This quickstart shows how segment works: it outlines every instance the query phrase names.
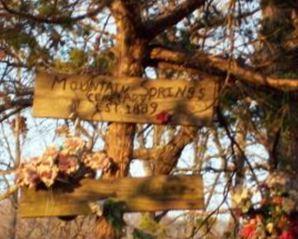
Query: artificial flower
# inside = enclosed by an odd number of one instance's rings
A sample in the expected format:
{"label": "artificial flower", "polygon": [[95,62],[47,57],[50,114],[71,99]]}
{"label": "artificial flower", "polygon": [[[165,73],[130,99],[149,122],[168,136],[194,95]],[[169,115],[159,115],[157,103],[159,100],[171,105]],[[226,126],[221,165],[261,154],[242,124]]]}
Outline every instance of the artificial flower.
{"label": "artificial flower", "polygon": [[255,235],[257,226],[255,222],[250,222],[250,223],[246,225],[241,229],[240,233],[240,237],[244,239],[252,239]]}
{"label": "artificial flower", "polygon": [[64,143],[64,150],[69,154],[75,154],[79,153],[84,149],[85,145],[85,141],[82,139],[78,137],[74,137],[70,138],[67,138]]}
{"label": "artificial flower", "polygon": [[165,111],[161,111],[163,112],[158,113],[156,116],[157,121],[162,124],[165,124],[170,122],[172,116],[171,115],[171,114]]}
{"label": "artificial flower", "polygon": [[288,231],[286,231],[282,232],[282,234],[277,238],[280,239],[296,239],[292,233]]}
{"label": "artificial flower", "polygon": [[75,172],[78,168],[79,166],[77,157],[69,155],[66,155],[62,153],[60,153],[58,159],[58,167],[59,171],[66,174],[70,174]]}

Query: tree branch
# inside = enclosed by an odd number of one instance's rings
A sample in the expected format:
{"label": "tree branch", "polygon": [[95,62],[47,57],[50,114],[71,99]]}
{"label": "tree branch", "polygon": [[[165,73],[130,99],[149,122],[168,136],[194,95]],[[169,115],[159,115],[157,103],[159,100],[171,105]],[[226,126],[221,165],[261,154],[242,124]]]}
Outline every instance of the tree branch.
{"label": "tree branch", "polygon": [[183,126],[175,136],[170,140],[168,144],[162,147],[158,147],[147,149],[139,149],[135,150],[133,154],[133,158],[137,158],[143,160],[152,160],[154,167],[153,173],[156,175],[165,174],[169,174],[176,165],[178,160],[180,157],[182,151],[186,145],[192,142],[196,135],[198,129],[195,127],[189,127]]}
{"label": "tree branch", "polygon": [[0,105],[0,113],[2,113],[7,110],[11,109],[15,107],[24,109],[25,108],[31,106],[32,106],[33,100],[32,98],[23,99],[22,97],[22,99],[18,99],[10,102],[6,104]]}
{"label": "tree branch", "polygon": [[85,18],[90,17],[96,16],[101,10],[111,2],[111,0],[103,0],[99,3],[97,8],[82,15],[77,16],[72,18],[67,16],[51,17],[52,18],[45,17],[41,15],[34,15],[24,12],[18,11],[14,9],[9,7],[5,0],[0,0],[1,3],[4,9],[5,10],[9,13],[32,21],[40,23],[57,24],[64,24],[67,22],[73,22],[85,19]]}
{"label": "tree branch", "polygon": [[[227,20],[227,16],[216,16],[218,17],[213,17],[210,19],[200,21],[196,22],[192,28],[191,27],[190,32],[195,32],[201,30],[199,29],[208,28],[215,28],[224,25],[225,21]],[[239,21],[253,15],[259,11],[261,10],[258,8],[255,9],[250,11],[249,11],[241,13],[240,14],[235,16],[234,19],[234,20]]]}
{"label": "tree branch", "polygon": [[17,191],[19,187],[17,186],[13,186],[11,187],[4,193],[0,195],[0,201],[1,201],[11,196]]}
{"label": "tree branch", "polygon": [[0,176],[2,176],[10,174],[16,173],[16,169],[8,169],[6,170],[0,170]]}
{"label": "tree branch", "polygon": [[171,63],[180,64],[184,66],[206,71],[206,69],[210,69],[219,70],[222,72],[228,72],[248,83],[256,85],[270,87],[282,91],[289,92],[298,91],[298,79],[278,78],[271,76],[267,76],[260,73],[254,71],[251,67],[245,66],[241,66],[235,61],[230,61],[226,59],[216,56],[211,56],[201,52],[191,53],[186,52],[178,51],[158,47],[151,50],[150,55],[151,60],[156,61],[163,61]]}
{"label": "tree branch", "polygon": [[223,126],[227,136],[229,139],[231,143],[231,148],[233,152],[234,156],[236,153],[233,148],[235,145],[236,147],[236,148],[239,152],[239,153],[246,163],[251,172],[252,176],[257,184],[260,185],[258,178],[250,161],[246,156],[245,152],[243,150],[239,144],[233,136],[230,131],[230,129],[229,125],[224,116],[220,108],[218,106],[217,110],[218,120],[222,126]]}
{"label": "tree branch", "polygon": [[158,17],[154,20],[148,20],[148,21],[144,23],[144,32],[146,36],[152,39],[163,31],[168,27],[176,24],[195,10],[203,5],[206,1],[204,0],[185,0],[185,1],[170,12],[168,14],[164,14]]}

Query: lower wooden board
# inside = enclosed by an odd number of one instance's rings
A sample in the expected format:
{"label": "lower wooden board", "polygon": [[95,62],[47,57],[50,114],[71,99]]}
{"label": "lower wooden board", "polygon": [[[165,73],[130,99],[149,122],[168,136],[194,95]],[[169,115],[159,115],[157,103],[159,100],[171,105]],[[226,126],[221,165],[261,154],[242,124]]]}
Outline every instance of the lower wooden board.
{"label": "lower wooden board", "polygon": [[216,103],[218,92],[218,85],[213,79],[204,79],[187,81],[185,80],[173,79],[169,80],[165,79],[147,80],[140,78],[118,78],[106,76],[78,75],[52,74],[44,72],[38,72],[36,78],[33,106],[33,116],[38,117],[61,118],[69,118],[78,117],[85,120],[102,121],[125,122],[141,123],[191,125],[199,126],[204,125],[212,121],[213,115],[213,110]]}
{"label": "lower wooden board", "polygon": [[126,212],[150,212],[168,210],[202,209],[204,205],[204,199],[202,179],[200,175],[187,176],[183,175],[169,176],[162,175],[157,176],[138,178],[127,178],[108,180],[99,180],[85,179],[80,182],[80,184],[72,188],[59,188],[46,190],[22,189],[19,207],[19,212],[22,217],[40,217],[59,216],[86,215],[92,213],[91,204],[108,198],[112,198],[122,203]]}

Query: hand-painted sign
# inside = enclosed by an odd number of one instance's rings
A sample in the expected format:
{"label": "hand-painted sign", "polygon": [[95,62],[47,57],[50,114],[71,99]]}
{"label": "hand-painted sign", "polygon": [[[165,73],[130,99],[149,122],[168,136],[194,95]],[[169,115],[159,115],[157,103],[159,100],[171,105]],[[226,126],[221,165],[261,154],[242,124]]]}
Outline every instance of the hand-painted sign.
{"label": "hand-painted sign", "polygon": [[99,180],[85,179],[80,181],[79,185],[71,187],[69,186],[64,188],[60,187],[48,190],[22,189],[19,208],[21,217],[65,216],[76,215],[84,215],[93,213],[92,205],[98,201],[103,199],[112,198],[122,203],[125,211],[132,212],[172,210],[189,209],[202,209],[204,205],[204,197],[202,179],[201,175],[194,175],[190,176],[182,175],[169,176],[165,175],[155,176],[140,178],[103,179]]}
{"label": "hand-painted sign", "polygon": [[193,81],[157,79],[159,80],[146,80],[138,78],[117,78],[105,76],[77,75],[47,74],[49,73],[37,73],[33,110],[33,115],[37,117],[71,118],[75,116],[87,120],[125,122],[148,123],[163,124],[200,125],[209,121],[212,117],[218,89],[216,82],[212,80],[199,80]]}

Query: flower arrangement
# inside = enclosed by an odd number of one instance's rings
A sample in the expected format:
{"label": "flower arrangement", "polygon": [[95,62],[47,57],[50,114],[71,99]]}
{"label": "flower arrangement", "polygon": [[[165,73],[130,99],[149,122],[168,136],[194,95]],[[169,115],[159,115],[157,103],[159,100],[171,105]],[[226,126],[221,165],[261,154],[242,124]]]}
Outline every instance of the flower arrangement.
{"label": "flower arrangement", "polygon": [[237,194],[236,192],[235,200],[241,212],[242,226],[239,232],[239,237],[243,239],[266,239],[270,238],[275,239],[294,239],[298,238],[298,205],[297,203],[298,195],[297,191],[293,189],[293,184],[288,174],[283,172],[277,172],[270,175],[264,184],[262,184],[260,188],[262,196],[260,203],[255,207],[251,201],[252,192],[246,188]]}
{"label": "flower arrangement", "polygon": [[[95,171],[98,170],[106,171],[110,169],[113,163],[112,159],[108,157],[104,152],[93,152],[88,149],[87,142],[80,138],[71,135],[67,133],[64,141],[61,147],[51,146],[46,149],[41,156],[32,158],[21,164],[17,172],[16,182],[19,187],[25,186],[31,188],[33,187],[44,186],[48,188],[53,186],[57,182],[74,182],[79,180],[84,177],[94,176]],[[68,130],[64,128],[60,128],[56,131],[62,135]]]}

